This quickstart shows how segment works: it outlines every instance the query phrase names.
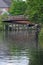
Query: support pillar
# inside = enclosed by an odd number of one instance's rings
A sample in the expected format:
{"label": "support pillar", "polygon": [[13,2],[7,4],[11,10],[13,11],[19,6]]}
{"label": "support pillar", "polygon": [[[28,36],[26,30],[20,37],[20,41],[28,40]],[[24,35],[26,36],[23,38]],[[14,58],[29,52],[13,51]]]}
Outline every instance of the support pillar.
{"label": "support pillar", "polygon": [[19,23],[18,25],[18,32],[19,30]]}

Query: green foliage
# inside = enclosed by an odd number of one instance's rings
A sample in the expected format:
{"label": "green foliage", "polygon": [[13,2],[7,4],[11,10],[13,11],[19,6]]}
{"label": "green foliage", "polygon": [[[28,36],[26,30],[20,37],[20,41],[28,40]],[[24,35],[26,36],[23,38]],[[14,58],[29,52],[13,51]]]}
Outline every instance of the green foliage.
{"label": "green foliage", "polygon": [[42,28],[40,33],[39,34],[39,42],[42,48],[43,48],[43,28]]}
{"label": "green foliage", "polygon": [[30,20],[35,22],[38,23],[42,22],[43,24],[43,0],[26,0],[27,2],[27,9],[25,14],[28,15]]}
{"label": "green foliage", "polygon": [[3,22],[1,22],[9,16],[5,13],[6,14],[0,15],[0,30],[3,30],[3,25],[6,23]]}
{"label": "green foliage", "polygon": [[31,56],[29,65],[43,65],[43,51],[40,49],[39,51],[37,48],[36,52],[34,49],[31,53]]}
{"label": "green foliage", "polygon": [[0,14],[0,30],[4,29],[3,28],[2,23],[2,16]]}
{"label": "green foliage", "polygon": [[18,1],[20,0],[15,1],[13,0],[10,8],[10,13],[13,15],[20,15],[24,14],[25,11],[27,6],[25,2],[23,1]]}

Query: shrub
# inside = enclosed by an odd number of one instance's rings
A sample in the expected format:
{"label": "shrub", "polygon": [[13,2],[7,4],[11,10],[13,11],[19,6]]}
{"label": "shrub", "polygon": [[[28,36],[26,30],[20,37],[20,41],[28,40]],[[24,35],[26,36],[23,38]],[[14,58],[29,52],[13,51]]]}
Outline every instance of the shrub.
{"label": "shrub", "polygon": [[6,13],[2,15],[0,15],[0,30],[1,32],[4,28],[3,25],[6,24],[2,22],[4,18],[5,20],[8,16]]}

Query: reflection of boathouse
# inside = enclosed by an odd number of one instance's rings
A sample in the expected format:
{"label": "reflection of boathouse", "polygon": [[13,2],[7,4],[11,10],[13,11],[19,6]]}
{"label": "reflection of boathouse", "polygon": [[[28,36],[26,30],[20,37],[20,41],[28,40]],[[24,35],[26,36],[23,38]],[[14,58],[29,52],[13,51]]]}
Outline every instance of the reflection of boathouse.
{"label": "reflection of boathouse", "polygon": [[6,26],[6,30],[7,28],[11,30],[12,29],[13,30],[18,29],[16,30],[23,29],[27,29],[27,27],[33,25],[33,24],[27,19],[28,18],[23,15],[18,15],[20,16],[9,16],[6,18],[5,19],[3,22],[8,23],[4,26]]}

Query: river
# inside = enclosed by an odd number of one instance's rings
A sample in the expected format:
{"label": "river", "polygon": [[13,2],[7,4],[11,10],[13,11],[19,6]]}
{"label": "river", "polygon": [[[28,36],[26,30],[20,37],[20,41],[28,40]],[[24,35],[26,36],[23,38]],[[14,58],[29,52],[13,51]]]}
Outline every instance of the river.
{"label": "river", "polygon": [[10,31],[6,32],[8,31],[4,32],[6,31],[2,32],[4,31],[0,32],[0,65],[43,65],[43,50],[40,50],[40,46],[37,42],[36,37],[36,31],[34,30],[30,30],[28,31],[18,31],[20,32],[16,31],[12,31],[8,32]]}

